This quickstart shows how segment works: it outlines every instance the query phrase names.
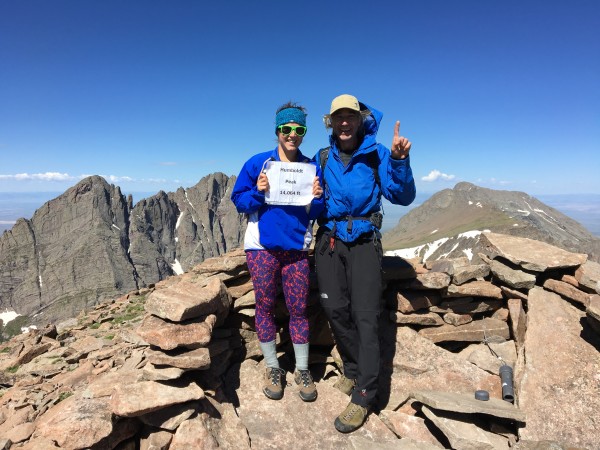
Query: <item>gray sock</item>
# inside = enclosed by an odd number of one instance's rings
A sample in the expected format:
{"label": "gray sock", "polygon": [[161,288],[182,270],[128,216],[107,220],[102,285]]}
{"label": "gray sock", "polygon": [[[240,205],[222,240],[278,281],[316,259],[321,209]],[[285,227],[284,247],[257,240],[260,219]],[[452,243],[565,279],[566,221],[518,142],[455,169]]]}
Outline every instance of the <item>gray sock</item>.
{"label": "gray sock", "polygon": [[259,342],[260,347],[262,352],[264,356],[265,362],[266,367],[271,368],[279,368],[279,363],[277,358],[276,345],[276,341],[274,340],[269,342]]}
{"label": "gray sock", "polygon": [[295,355],[296,367],[297,370],[308,370],[309,347],[309,343],[304,344],[293,344],[294,351]]}

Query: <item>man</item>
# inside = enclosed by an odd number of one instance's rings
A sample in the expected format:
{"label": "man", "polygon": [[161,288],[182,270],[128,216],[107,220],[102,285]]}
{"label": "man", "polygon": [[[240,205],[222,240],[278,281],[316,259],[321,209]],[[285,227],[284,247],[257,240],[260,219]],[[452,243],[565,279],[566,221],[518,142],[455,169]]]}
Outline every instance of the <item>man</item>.
{"label": "man", "polygon": [[362,426],[377,396],[380,359],[378,324],[381,308],[381,266],[382,250],[380,238],[381,216],[381,195],[394,204],[408,205],[415,199],[415,186],[409,159],[411,142],[399,135],[400,122],[396,122],[391,150],[376,142],[376,135],[382,116],[380,112],[360,102],[353,96],[345,94],[333,99],[329,115],[324,116],[326,127],[332,129],[329,148],[320,150],[315,159],[322,164],[325,195],[325,211],[319,220],[319,229],[315,249],[317,274],[322,305],[330,322],[343,363],[343,374],[335,386],[352,398],[346,409],[335,419],[336,430],[344,433],[351,432]]}

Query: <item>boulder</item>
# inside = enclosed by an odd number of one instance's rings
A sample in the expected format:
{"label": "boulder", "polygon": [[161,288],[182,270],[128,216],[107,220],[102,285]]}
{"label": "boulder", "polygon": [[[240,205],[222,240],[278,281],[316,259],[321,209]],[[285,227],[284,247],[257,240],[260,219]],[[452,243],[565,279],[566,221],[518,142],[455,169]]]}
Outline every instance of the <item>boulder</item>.
{"label": "boulder", "polygon": [[586,339],[582,339],[582,319],[585,314],[554,293],[546,291],[539,286],[530,291],[528,301],[528,326],[525,342],[525,359],[518,390],[517,403],[527,415],[526,427],[519,429],[519,438],[527,440],[554,440],[585,448],[596,448],[598,444],[598,432],[597,413],[600,409],[600,395],[598,375],[600,371],[600,360],[597,355],[600,344],[600,338],[594,334],[586,335]]}
{"label": "boulder", "polygon": [[173,322],[182,322],[192,319],[213,314],[220,318],[224,318],[228,313],[231,302],[231,297],[222,281],[217,277],[212,277],[208,279],[192,279],[188,278],[167,289],[157,289],[148,296],[145,306],[146,312]]}
{"label": "boulder", "polygon": [[585,254],[572,253],[544,242],[539,241],[526,238],[493,233],[483,233],[481,236],[481,242],[485,249],[484,253],[493,259],[501,257],[527,270],[538,272],[542,272],[554,269],[575,268],[586,262],[587,258]]}

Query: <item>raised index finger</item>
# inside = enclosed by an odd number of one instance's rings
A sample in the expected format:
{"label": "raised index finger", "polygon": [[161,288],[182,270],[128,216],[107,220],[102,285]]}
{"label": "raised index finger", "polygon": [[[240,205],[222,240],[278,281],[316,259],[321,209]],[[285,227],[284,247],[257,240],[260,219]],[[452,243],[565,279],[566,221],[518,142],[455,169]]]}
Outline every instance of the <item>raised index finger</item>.
{"label": "raised index finger", "polygon": [[400,126],[400,121],[396,121],[394,129],[394,137],[398,137],[399,136]]}

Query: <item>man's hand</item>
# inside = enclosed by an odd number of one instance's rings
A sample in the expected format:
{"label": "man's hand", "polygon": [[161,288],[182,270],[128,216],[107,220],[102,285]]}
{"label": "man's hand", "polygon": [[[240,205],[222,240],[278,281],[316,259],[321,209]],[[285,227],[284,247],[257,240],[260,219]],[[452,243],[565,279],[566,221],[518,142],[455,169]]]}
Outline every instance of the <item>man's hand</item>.
{"label": "man's hand", "polygon": [[391,155],[393,159],[405,159],[408,155],[411,148],[412,143],[406,138],[400,135],[400,121],[396,121],[394,129],[394,135],[391,147]]}
{"label": "man's hand", "polygon": [[315,176],[313,183],[313,197],[317,198],[321,197],[323,193],[323,189],[320,184],[319,177]]}

